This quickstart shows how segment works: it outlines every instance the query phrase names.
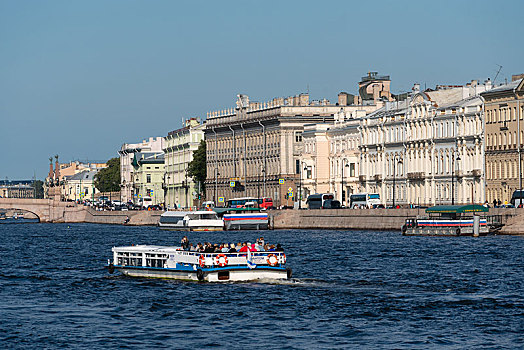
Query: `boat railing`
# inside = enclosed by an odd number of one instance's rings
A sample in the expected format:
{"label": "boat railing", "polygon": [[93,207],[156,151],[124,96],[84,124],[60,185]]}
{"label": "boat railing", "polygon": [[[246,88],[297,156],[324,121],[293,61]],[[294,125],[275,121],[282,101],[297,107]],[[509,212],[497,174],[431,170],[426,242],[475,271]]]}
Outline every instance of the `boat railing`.
{"label": "boat railing", "polygon": [[[286,260],[284,252],[265,251],[261,252],[253,252],[249,253],[245,252],[223,253],[219,252],[211,253],[207,253],[188,251],[176,251],[177,256],[176,260],[180,263],[197,264],[201,266],[219,266],[227,260],[227,266],[236,265],[246,265],[249,257],[251,264],[262,265],[269,265],[284,264]],[[223,259],[224,256],[227,259]]]}

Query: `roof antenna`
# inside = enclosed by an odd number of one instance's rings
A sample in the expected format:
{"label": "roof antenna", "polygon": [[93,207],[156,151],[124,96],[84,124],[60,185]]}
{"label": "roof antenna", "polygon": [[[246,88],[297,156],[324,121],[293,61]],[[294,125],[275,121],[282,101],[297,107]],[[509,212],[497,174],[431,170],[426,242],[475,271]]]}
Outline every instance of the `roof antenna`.
{"label": "roof antenna", "polygon": [[495,86],[495,82],[500,72],[503,67],[503,66],[496,64],[499,68],[497,72],[493,81],[493,86]]}

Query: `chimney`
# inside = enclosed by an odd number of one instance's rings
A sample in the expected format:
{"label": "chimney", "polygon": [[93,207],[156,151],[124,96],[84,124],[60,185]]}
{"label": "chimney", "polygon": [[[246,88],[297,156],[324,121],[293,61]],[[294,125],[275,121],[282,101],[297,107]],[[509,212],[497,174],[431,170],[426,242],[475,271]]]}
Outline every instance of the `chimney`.
{"label": "chimney", "polygon": [[340,92],[338,95],[338,103],[340,106],[344,106],[348,105],[348,94],[345,92]]}
{"label": "chimney", "polygon": [[420,85],[419,83],[415,83],[412,89],[412,91],[416,93],[420,92]]}

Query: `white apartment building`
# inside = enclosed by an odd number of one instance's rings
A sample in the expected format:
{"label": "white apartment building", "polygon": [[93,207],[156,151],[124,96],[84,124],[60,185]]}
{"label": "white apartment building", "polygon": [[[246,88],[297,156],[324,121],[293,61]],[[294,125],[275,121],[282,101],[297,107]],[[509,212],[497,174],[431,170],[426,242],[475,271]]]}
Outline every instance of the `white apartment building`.
{"label": "white apartment building", "polygon": [[162,152],[164,144],[164,137],[152,137],[147,140],[144,140],[140,143],[127,143],[123,144],[118,152],[120,159],[121,193],[122,201],[125,202],[131,201],[136,202],[137,198],[137,194],[135,193],[134,176],[134,168],[132,164],[136,152]]}
{"label": "white apartment building", "polygon": [[436,90],[421,92],[417,83],[407,99],[399,102],[389,102],[382,108],[360,120],[361,139],[360,152],[360,187],[362,192],[379,193],[383,202],[387,205],[425,205],[483,203],[485,198],[484,153],[484,125],[483,102],[478,93],[486,91],[486,85],[479,85],[475,80],[465,86],[438,86]]}
{"label": "white apartment building", "polygon": [[[164,141],[165,163],[164,188],[165,190],[165,203],[167,208],[186,208],[196,206],[196,201],[198,193],[198,186],[191,177],[188,177],[187,171],[189,164],[193,159],[193,152],[198,149],[200,143],[204,138],[204,125],[196,118],[192,118],[184,122],[184,127],[173,131],[169,132]],[[205,184],[200,184],[201,192]]]}

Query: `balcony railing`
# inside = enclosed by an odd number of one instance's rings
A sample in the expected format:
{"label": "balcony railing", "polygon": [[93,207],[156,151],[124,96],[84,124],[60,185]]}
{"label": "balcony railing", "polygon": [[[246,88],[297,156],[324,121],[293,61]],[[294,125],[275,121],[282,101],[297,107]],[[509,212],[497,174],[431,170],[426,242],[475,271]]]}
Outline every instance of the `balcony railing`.
{"label": "balcony railing", "polygon": [[366,182],[367,176],[365,175],[360,175],[359,178],[359,182]]}
{"label": "balcony railing", "polygon": [[382,176],[381,174],[378,174],[374,175],[374,179],[377,183],[378,182],[382,181]]}

